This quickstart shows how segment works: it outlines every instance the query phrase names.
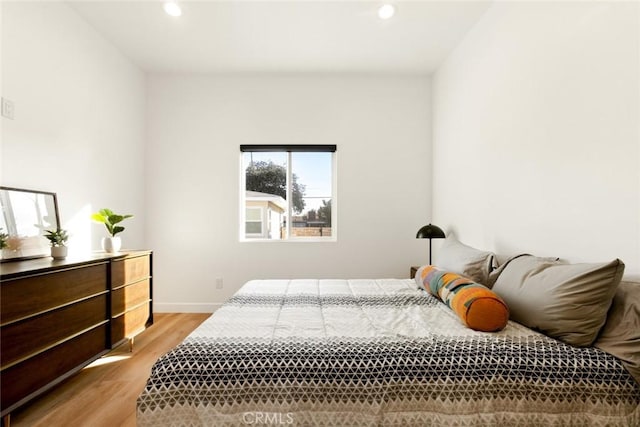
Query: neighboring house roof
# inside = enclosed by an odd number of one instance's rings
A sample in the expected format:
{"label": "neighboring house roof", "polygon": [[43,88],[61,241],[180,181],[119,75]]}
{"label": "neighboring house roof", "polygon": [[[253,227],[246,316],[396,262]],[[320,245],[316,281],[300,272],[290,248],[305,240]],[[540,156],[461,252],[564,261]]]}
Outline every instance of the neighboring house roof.
{"label": "neighboring house roof", "polygon": [[287,204],[286,200],[282,197],[278,195],[270,194],[261,192],[253,191],[246,191],[245,199],[248,201],[263,201],[270,202],[274,204],[284,210],[288,209],[287,208]]}

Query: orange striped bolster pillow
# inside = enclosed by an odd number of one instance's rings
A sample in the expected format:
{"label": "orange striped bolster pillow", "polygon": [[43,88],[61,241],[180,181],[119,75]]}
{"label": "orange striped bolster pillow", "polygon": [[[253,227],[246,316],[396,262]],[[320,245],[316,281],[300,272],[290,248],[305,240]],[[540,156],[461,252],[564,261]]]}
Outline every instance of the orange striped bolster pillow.
{"label": "orange striped bolster pillow", "polygon": [[443,271],[434,266],[428,265],[420,268],[416,275],[416,282],[428,292],[447,304],[459,318],[463,324],[472,329],[487,332],[501,331],[507,324],[509,317],[509,311],[505,302],[496,294],[485,286],[475,283],[471,280],[455,273]]}

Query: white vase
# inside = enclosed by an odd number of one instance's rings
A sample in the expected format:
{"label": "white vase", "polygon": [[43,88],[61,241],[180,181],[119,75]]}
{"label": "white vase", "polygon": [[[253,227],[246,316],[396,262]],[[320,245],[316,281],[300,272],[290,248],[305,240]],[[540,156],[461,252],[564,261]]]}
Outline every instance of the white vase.
{"label": "white vase", "polygon": [[105,252],[110,253],[117,253],[120,251],[121,247],[121,238],[119,237],[106,237],[102,239],[102,247]]}
{"label": "white vase", "polygon": [[52,256],[54,260],[62,260],[66,258],[67,256],[68,248],[65,246],[52,246],[51,249],[51,256]]}

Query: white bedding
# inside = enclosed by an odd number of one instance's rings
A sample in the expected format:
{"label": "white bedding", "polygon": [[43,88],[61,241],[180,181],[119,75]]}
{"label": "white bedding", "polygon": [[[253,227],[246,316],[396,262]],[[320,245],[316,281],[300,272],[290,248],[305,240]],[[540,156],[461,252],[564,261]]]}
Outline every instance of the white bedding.
{"label": "white bedding", "polygon": [[595,348],[579,349],[547,337],[512,321],[499,333],[476,332],[463,326],[449,308],[417,287],[413,280],[388,279],[384,280],[258,280],[248,282],[234,297],[184,340],[182,344],[158,360],[138,401],[138,425],[256,425],[256,418],[288,425],[545,425],[640,425],[640,388],[617,359]]}

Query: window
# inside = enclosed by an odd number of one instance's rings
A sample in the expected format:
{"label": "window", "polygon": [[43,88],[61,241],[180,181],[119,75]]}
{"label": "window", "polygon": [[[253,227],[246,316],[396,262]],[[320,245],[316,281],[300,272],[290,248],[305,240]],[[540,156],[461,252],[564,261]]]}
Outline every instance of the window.
{"label": "window", "polygon": [[246,208],[245,227],[245,231],[247,235],[262,237],[262,207],[255,207],[247,206]]}
{"label": "window", "polygon": [[241,205],[241,240],[336,240],[335,161],[336,145],[241,145],[242,166]]}

